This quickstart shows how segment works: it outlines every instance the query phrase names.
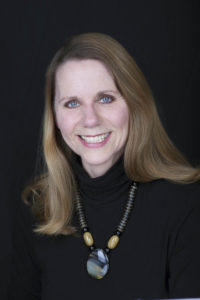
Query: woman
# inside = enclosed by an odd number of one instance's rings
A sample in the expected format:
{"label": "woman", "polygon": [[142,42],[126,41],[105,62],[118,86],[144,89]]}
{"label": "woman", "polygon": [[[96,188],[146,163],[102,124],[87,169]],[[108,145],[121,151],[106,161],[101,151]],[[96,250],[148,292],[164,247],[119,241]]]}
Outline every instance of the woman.
{"label": "woman", "polygon": [[41,176],[24,191],[23,198],[28,205],[22,205],[17,216],[14,237],[14,247],[13,270],[10,292],[10,299],[57,299],[113,299],[154,298],[200,297],[200,213],[199,186],[200,171],[189,164],[171,142],[160,122],[151,91],[142,73],[125,49],[116,41],[107,35],[96,33],[90,33],[71,37],[55,55],[48,69],[46,79],[46,97],[43,132],[44,170]]}

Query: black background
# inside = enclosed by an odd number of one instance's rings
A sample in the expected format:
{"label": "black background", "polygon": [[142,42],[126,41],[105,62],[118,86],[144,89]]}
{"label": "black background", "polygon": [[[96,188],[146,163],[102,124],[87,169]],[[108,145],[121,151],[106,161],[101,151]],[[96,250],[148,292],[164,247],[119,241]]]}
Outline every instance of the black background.
{"label": "black background", "polygon": [[198,1],[175,0],[105,1],[62,1],[40,0],[31,1],[9,1],[1,7],[1,50],[3,50],[1,57],[1,142],[1,166],[0,225],[1,231],[0,270],[2,278],[0,282],[0,299],[4,299],[9,278],[10,256],[12,247],[11,236],[12,214],[20,200],[20,192],[28,180],[33,176],[40,132],[43,103],[44,74],[48,64],[54,53],[66,38],[71,35],[86,32],[100,32],[109,34],[121,42],[134,58],[143,71],[152,88],[163,124],[172,140],[193,164],[200,164],[199,114],[200,110],[199,97],[200,54],[199,43],[199,18]]}

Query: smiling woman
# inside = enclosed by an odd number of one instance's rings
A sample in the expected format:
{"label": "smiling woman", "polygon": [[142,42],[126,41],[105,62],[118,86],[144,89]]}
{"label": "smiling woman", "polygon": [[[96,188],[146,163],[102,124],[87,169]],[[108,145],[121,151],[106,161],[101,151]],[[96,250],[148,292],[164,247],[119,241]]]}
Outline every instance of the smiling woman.
{"label": "smiling woman", "polygon": [[[129,111],[126,102],[117,89],[112,76],[101,62],[93,59],[88,60],[71,60],[64,63],[58,70],[56,74],[55,103],[55,116],[57,125],[65,142],[74,152],[80,156],[84,168],[91,177],[97,177],[102,175],[117,161],[124,151],[128,135]],[[58,101],[61,97],[62,101]]]}
{"label": "smiling woman", "polygon": [[141,71],[125,49],[111,37],[98,33],[89,33],[71,37],[56,53],[47,70],[46,79],[43,139],[44,169],[31,185],[24,189],[22,206],[17,213],[13,238],[14,245],[12,279],[10,286],[10,299],[40,299],[44,300],[85,299],[115,299],[200,297],[200,238],[200,170],[191,166],[173,144],[162,126],[150,88]]}

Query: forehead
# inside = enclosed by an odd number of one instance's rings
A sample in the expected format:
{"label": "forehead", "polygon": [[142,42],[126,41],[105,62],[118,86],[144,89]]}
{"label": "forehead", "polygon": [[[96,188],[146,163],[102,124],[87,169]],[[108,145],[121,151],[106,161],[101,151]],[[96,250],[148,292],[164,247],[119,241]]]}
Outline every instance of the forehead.
{"label": "forehead", "polygon": [[67,61],[61,65],[58,69],[56,73],[56,92],[67,92],[69,93],[74,91],[78,92],[95,91],[98,89],[115,89],[116,91],[116,86],[113,77],[111,73],[102,62],[92,59],[88,59],[84,60],[71,60]]}

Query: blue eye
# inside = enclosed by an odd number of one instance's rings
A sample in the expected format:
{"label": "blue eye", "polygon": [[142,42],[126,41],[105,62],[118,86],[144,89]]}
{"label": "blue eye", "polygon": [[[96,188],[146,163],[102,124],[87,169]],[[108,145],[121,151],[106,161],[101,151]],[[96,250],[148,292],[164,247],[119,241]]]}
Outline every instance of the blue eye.
{"label": "blue eye", "polygon": [[108,96],[105,96],[101,98],[100,101],[102,103],[109,103],[113,101],[112,97]]}
{"label": "blue eye", "polygon": [[66,107],[71,108],[75,108],[79,106],[78,102],[75,100],[71,100],[73,101],[70,101],[66,103],[65,104]]}

